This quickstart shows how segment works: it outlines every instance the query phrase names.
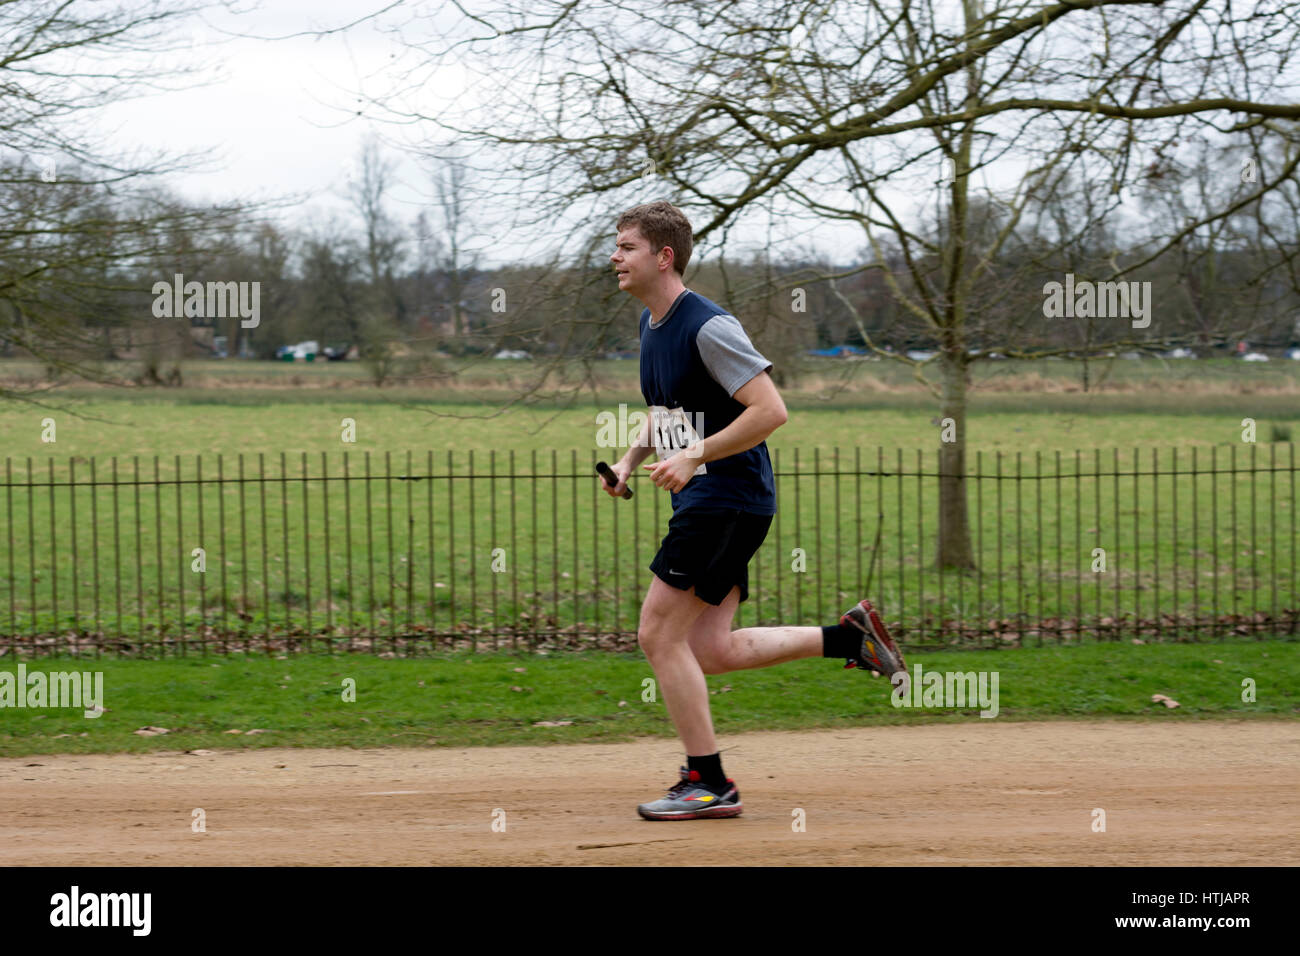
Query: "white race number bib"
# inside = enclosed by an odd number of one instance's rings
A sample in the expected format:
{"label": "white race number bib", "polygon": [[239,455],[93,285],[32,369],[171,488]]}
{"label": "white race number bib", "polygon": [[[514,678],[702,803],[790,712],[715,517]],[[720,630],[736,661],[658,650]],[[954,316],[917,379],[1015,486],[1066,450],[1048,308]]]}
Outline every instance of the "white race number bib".
{"label": "white race number bib", "polygon": [[[684,452],[693,444],[702,440],[699,432],[703,430],[703,413],[696,413],[695,418],[698,429],[691,424],[690,416],[680,407],[670,409],[664,406],[650,406],[650,433],[653,445],[660,461],[664,461],[679,453]],[[694,472],[695,476],[707,474],[706,464],[701,463]],[[702,454],[701,450],[696,448],[696,454]]]}

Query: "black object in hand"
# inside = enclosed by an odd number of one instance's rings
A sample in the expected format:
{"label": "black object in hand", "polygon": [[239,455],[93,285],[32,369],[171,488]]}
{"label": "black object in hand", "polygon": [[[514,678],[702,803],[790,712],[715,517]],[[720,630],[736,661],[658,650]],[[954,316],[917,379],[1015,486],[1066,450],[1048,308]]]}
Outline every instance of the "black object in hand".
{"label": "black object in hand", "polygon": [[[596,464],[596,471],[605,481],[608,486],[612,487],[616,487],[618,483],[618,477],[606,462],[601,461]],[[625,488],[621,497],[625,499],[630,499],[634,496],[630,488]]]}

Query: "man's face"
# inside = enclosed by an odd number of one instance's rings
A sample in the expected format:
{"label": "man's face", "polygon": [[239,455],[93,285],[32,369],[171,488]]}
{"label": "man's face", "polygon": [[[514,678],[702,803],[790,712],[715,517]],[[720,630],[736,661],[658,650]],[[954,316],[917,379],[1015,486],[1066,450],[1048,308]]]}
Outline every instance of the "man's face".
{"label": "man's face", "polygon": [[636,226],[630,226],[616,235],[616,250],[609,258],[616,272],[620,289],[635,296],[652,288],[659,275],[659,257],[651,249],[651,245]]}

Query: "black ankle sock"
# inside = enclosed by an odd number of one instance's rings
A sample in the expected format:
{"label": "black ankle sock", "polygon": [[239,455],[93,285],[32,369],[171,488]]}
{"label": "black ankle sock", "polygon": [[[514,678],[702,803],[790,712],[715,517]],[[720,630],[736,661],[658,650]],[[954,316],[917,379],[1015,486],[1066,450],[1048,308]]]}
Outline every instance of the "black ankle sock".
{"label": "black ankle sock", "polygon": [[712,789],[717,789],[726,785],[726,778],[723,773],[719,752],[705,756],[687,756],[689,770],[698,772],[703,783]]}
{"label": "black ankle sock", "polygon": [[823,658],[857,659],[861,651],[862,632],[838,625],[823,627]]}

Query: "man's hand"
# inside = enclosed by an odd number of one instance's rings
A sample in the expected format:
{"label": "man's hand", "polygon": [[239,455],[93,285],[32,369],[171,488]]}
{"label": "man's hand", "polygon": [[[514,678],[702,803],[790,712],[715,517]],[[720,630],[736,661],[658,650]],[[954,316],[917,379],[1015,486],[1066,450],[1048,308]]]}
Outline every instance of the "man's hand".
{"label": "man's hand", "polygon": [[598,477],[601,487],[612,497],[618,498],[622,496],[627,487],[626,483],[631,471],[631,466],[620,460],[609,468],[618,478],[617,484],[613,486],[609,485],[602,477]]}
{"label": "man's hand", "polygon": [[697,449],[697,444],[667,459],[652,464],[648,463],[641,466],[650,470],[650,478],[656,486],[672,492],[680,492],[693,476],[700,463],[699,454],[691,455],[692,450]]}

